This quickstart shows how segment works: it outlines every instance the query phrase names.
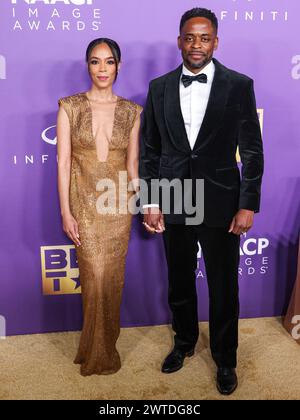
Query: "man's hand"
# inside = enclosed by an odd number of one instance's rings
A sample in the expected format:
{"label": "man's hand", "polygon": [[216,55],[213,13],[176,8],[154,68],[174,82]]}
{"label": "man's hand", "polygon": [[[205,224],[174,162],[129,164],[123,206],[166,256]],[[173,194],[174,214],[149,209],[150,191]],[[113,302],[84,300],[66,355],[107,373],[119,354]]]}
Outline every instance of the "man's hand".
{"label": "man's hand", "polygon": [[165,230],[164,219],[163,215],[158,207],[149,207],[144,209],[144,221],[143,223],[147,231],[153,234],[157,233],[161,233]]}
{"label": "man's hand", "polygon": [[254,215],[254,211],[245,209],[240,209],[233,218],[228,232],[231,232],[237,235],[239,235],[246,232],[252,227],[253,223]]}

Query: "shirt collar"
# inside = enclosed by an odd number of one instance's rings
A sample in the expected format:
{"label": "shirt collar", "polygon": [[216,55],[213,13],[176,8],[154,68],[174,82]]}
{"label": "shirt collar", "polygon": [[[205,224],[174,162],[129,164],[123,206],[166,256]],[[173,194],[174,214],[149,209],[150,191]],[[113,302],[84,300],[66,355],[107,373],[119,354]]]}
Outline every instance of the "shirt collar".
{"label": "shirt collar", "polygon": [[[205,66],[198,74],[203,73],[207,75],[207,79],[208,83],[212,81],[214,75],[215,67],[215,66],[212,60],[211,59],[210,63]],[[191,76],[195,76],[197,74],[192,73],[183,63],[182,71],[182,75],[183,74]]]}

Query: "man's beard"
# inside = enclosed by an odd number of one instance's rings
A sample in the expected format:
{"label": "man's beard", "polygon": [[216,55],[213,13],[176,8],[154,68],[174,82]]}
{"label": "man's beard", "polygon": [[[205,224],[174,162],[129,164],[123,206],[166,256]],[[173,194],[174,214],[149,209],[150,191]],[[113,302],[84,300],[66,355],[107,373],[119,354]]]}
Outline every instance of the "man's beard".
{"label": "man's beard", "polygon": [[191,68],[196,69],[200,69],[207,65],[210,62],[211,58],[212,57],[206,57],[200,62],[194,62],[190,61],[187,57],[186,61]]}

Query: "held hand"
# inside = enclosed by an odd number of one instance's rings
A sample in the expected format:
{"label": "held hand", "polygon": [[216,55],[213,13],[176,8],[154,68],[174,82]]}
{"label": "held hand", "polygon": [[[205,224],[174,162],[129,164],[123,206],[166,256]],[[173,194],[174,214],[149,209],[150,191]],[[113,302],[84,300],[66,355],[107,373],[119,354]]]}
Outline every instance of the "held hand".
{"label": "held hand", "polygon": [[79,238],[79,232],[78,225],[75,219],[72,215],[73,214],[69,214],[67,215],[62,217],[63,223],[63,229],[64,231],[70,239],[74,242],[75,246],[80,246],[81,244]]}
{"label": "held hand", "polygon": [[144,208],[144,219],[143,223],[147,231],[153,234],[157,233],[161,233],[165,230],[164,219],[163,215],[161,211],[158,207],[152,207],[148,208]]}
{"label": "held hand", "polygon": [[253,223],[254,215],[254,211],[245,209],[240,209],[233,218],[228,232],[231,232],[237,235],[239,235],[246,232],[252,227]]}

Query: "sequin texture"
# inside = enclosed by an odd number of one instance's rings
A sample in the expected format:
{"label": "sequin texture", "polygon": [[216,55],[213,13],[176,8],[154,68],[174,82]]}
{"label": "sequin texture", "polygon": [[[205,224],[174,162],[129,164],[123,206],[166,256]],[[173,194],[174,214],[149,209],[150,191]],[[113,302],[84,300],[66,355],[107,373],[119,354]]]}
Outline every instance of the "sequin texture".
{"label": "sequin texture", "polygon": [[[122,97],[118,97],[114,115],[113,130],[107,159],[104,163],[98,159],[92,129],[92,111],[85,93],[78,94],[59,99],[58,102],[65,110],[70,120],[72,153],[70,191],[70,206],[72,214],[78,223],[81,246],[76,248],[82,292],[83,312],[83,326],[78,350],[74,363],[81,364],[80,373],[84,376],[95,374],[109,374],[117,372],[121,366],[120,357],[116,348],[116,344],[120,331],[120,309],[122,292],[124,283],[125,263],[132,219],[132,215],[115,212],[111,214],[98,214],[96,203],[100,193],[97,189],[97,183],[104,178],[110,178],[118,188],[119,176],[119,171],[126,171],[126,164],[127,148],[131,131],[137,116],[142,109],[139,105]],[[132,196],[132,192],[127,191],[127,200]],[[119,203],[117,198],[117,209]]]}

